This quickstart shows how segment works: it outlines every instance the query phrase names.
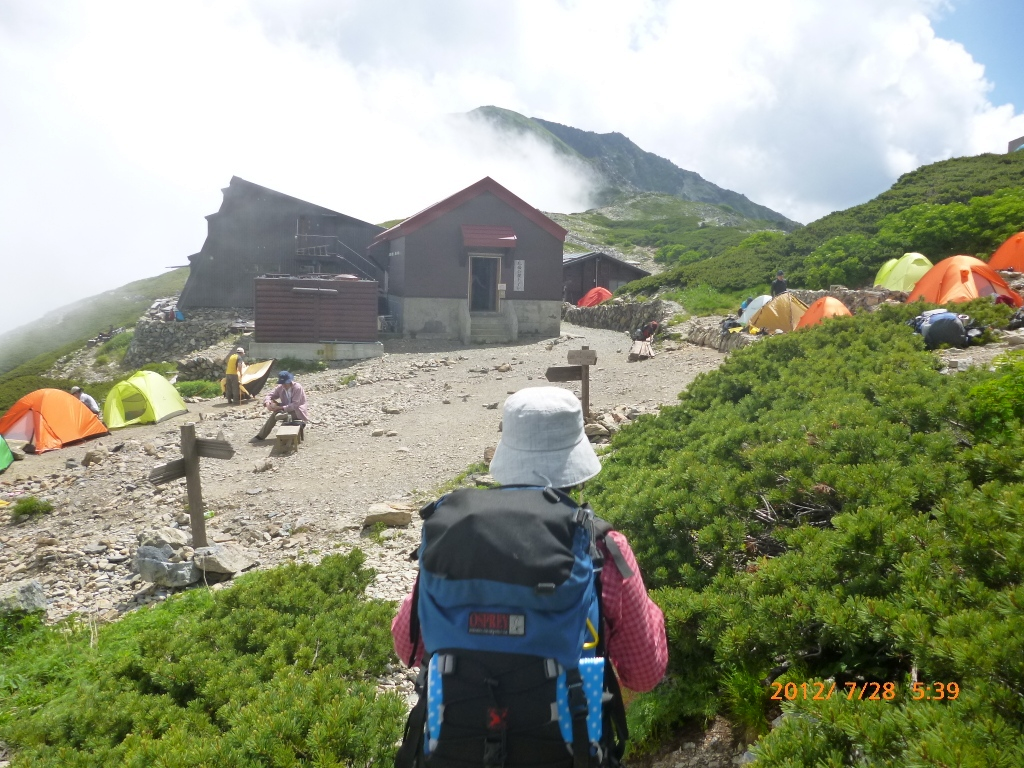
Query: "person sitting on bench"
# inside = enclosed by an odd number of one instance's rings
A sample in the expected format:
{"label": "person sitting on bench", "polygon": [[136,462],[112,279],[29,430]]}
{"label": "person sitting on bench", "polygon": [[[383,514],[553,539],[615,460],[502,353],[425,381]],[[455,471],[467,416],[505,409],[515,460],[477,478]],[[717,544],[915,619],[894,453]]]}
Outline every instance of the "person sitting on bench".
{"label": "person sitting on bench", "polygon": [[287,371],[280,371],[278,375],[278,384],[272,392],[268,394],[264,400],[264,405],[271,413],[256,437],[259,441],[267,438],[277,422],[296,423],[303,427],[308,421],[308,414],[306,408],[306,399],[302,385],[295,382],[293,374]]}

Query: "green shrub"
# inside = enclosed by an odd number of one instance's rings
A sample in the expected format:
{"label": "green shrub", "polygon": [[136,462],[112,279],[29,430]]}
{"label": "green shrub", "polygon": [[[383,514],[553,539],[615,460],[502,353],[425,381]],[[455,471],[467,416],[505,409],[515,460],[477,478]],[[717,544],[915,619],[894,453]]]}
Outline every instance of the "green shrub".
{"label": "green shrub", "polygon": [[104,354],[100,354],[95,357],[94,362],[94,367],[103,367],[108,365],[111,361],[109,356]]}
{"label": "green shrub", "polygon": [[102,344],[97,350],[100,355],[114,360],[119,363],[123,358],[134,335],[134,330],[128,330],[117,334]]}
{"label": "green shrub", "polygon": [[62,766],[372,766],[390,763],[405,718],[405,702],[398,694],[377,692],[375,680],[386,672],[393,653],[388,630],[395,606],[362,597],[374,574],[363,567],[363,553],[355,551],[346,556],[328,555],[319,566],[290,565],[241,577],[232,588],[218,592],[194,589],[151,609],[141,609],[92,634],[87,623],[70,619],[53,628],[34,623],[7,627],[7,649],[0,632],[0,670],[10,683],[0,689],[0,738],[16,751],[16,766]]}
{"label": "green shrub", "polygon": [[[1019,427],[1022,373],[1016,360],[995,372],[974,369],[954,376],[940,375],[936,358],[902,321],[922,308],[905,304],[768,339],[732,354],[717,371],[699,376],[675,405],[639,419],[614,437],[602,471],[591,483],[587,496],[598,512],[626,532],[666,617],[672,685],[641,698],[630,712],[639,734],[663,734],[683,720],[725,712],[752,733],[766,730],[767,719],[781,711],[802,714],[758,741],[760,765],[930,764],[1016,766],[1024,763],[1024,666],[1024,434]],[[829,700],[770,701],[775,687],[761,684],[776,668],[777,684],[836,683],[842,694]],[[911,676],[928,684],[956,682],[962,691],[955,701],[914,701]],[[845,685],[894,682],[892,701],[847,701]]]}
{"label": "green shrub", "polygon": [[28,518],[52,512],[54,507],[51,502],[40,499],[34,496],[26,496],[18,499],[10,509],[12,516],[18,518]]}
{"label": "green shrub", "polygon": [[293,373],[299,373],[318,372],[327,370],[328,366],[327,362],[323,360],[302,360],[292,357],[287,357],[277,360],[277,371],[286,370]]}
{"label": "green shrub", "polygon": [[174,386],[182,397],[191,397],[214,398],[222,395],[221,387],[219,382],[199,380],[200,381],[192,381],[176,382]]}
{"label": "green shrub", "polygon": [[739,292],[725,292],[719,291],[706,284],[702,284],[676,291],[671,291],[661,294],[663,298],[678,301],[691,315],[702,316],[733,313],[737,312],[739,306],[748,295],[757,295],[767,290],[767,286],[758,286],[749,291]]}

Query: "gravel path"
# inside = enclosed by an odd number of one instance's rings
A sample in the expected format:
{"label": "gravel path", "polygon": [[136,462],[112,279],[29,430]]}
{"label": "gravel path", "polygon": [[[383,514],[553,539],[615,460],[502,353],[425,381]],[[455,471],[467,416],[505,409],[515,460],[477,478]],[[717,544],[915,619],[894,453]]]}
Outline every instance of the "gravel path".
{"label": "gravel path", "polygon": [[[648,413],[671,401],[697,373],[718,367],[720,353],[684,344],[661,352],[653,361],[626,363],[626,334],[564,325],[562,338],[507,345],[463,347],[436,342],[401,340],[388,342],[386,356],[346,368],[302,375],[313,422],[298,453],[273,457],[271,443],[251,442],[265,414],[259,403],[230,407],[218,399],[188,405],[200,437],[224,437],[237,451],[231,460],[202,459],[203,497],[215,515],[209,523],[211,538],[231,538],[256,551],[262,568],[290,559],[311,560],[333,548],[363,545],[379,575],[372,596],[397,599],[408,587],[414,571],[403,555],[419,540],[416,525],[396,530],[382,543],[366,538],[362,523],[370,504],[385,502],[415,506],[445,482],[483,458],[485,448],[496,445],[503,399],[521,387],[545,385],[545,368],[566,363],[566,353],[585,344],[597,351],[598,364],[591,372],[592,409],[596,412],[633,409]],[[154,489],[145,479],[152,468],[178,457],[179,418],[157,425],[129,428],[83,444],[17,461],[0,479],[0,498],[12,499],[27,492],[53,500],[55,512],[15,526],[0,509],[0,581],[35,577],[43,582],[51,599],[51,620],[75,611],[95,611],[102,615],[162,597],[160,592],[130,579],[130,560],[109,562],[133,553],[140,532],[185,522],[183,481]],[[102,462],[88,467],[65,465],[99,449]],[[255,471],[269,460],[272,470]]]}

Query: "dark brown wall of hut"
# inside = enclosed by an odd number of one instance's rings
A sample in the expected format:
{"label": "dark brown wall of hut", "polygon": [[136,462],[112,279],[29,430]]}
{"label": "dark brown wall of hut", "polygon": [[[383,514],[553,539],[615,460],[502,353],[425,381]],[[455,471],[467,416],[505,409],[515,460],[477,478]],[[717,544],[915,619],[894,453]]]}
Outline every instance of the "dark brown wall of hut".
{"label": "dark brown wall of hut", "polygon": [[[380,280],[383,274],[339,244],[338,239],[363,257],[369,243],[382,228],[235,178],[226,189],[220,210],[208,217],[208,235],[201,251],[192,257],[190,275],[179,299],[178,307],[253,307],[253,279],[258,275],[270,273],[301,274],[316,270],[326,273],[349,272],[365,278]],[[317,267],[304,260],[296,258],[296,245],[328,244],[332,251],[351,255],[352,262],[348,264],[331,259]],[[300,244],[296,238],[297,222],[303,234]]]}
{"label": "dark brown wall of hut", "polygon": [[377,282],[335,279],[261,277],[255,279],[255,341],[263,343],[369,342],[377,340]]}
{"label": "dark brown wall of hut", "polygon": [[574,304],[591,289],[598,286],[606,288],[614,292],[620,282],[629,282],[647,276],[647,272],[605,257],[593,257],[583,260],[570,263],[563,268],[563,278],[564,300]]}
{"label": "dark brown wall of hut", "polygon": [[[561,263],[563,242],[490,193],[485,192],[431,223],[405,237],[404,274],[396,277],[397,262],[392,261],[390,289],[393,294],[409,297],[466,299],[468,295],[468,251],[463,245],[462,224],[477,225],[510,226],[517,236],[517,246],[513,251],[478,248],[469,249],[474,252],[502,254],[501,282],[507,285],[505,298],[512,300],[561,300]],[[513,291],[513,260],[525,260],[524,291]]]}

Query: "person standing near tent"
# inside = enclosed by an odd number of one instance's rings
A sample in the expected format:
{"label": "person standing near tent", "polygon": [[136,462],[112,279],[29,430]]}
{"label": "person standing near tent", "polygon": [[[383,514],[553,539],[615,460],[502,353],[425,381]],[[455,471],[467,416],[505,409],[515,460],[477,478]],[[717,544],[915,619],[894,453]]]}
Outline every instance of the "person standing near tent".
{"label": "person standing near tent", "polygon": [[256,437],[259,441],[266,439],[278,421],[308,423],[308,414],[306,408],[306,398],[302,386],[294,381],[294,375],[287,371],[280,371],[278,375],[278,385],[264,400],[264,405],[271,413]]}
{"label": "person standing near tent", "polygon": [[239,377],[244,374],[245,368],[244,358],[245,350],[241,347],[237,347],[233,353],[226,359],[225,380],[225,395],[229,404],[233,404],[237,405],[241,403],[241,398],[239,384]]}
{"label": "person standing near tent", "polygon": [[102,420],[101,410],[94,398],[87,394],[79,386],[73,386],[69,392],[76,397],[80,401],[95,415]]}
{"label": "person standing near tent", "polygon": [[773,298],[787,291],[788,289],[783,270],[778,270],[776,274],[776,279],[771,283],[770,290]]}

